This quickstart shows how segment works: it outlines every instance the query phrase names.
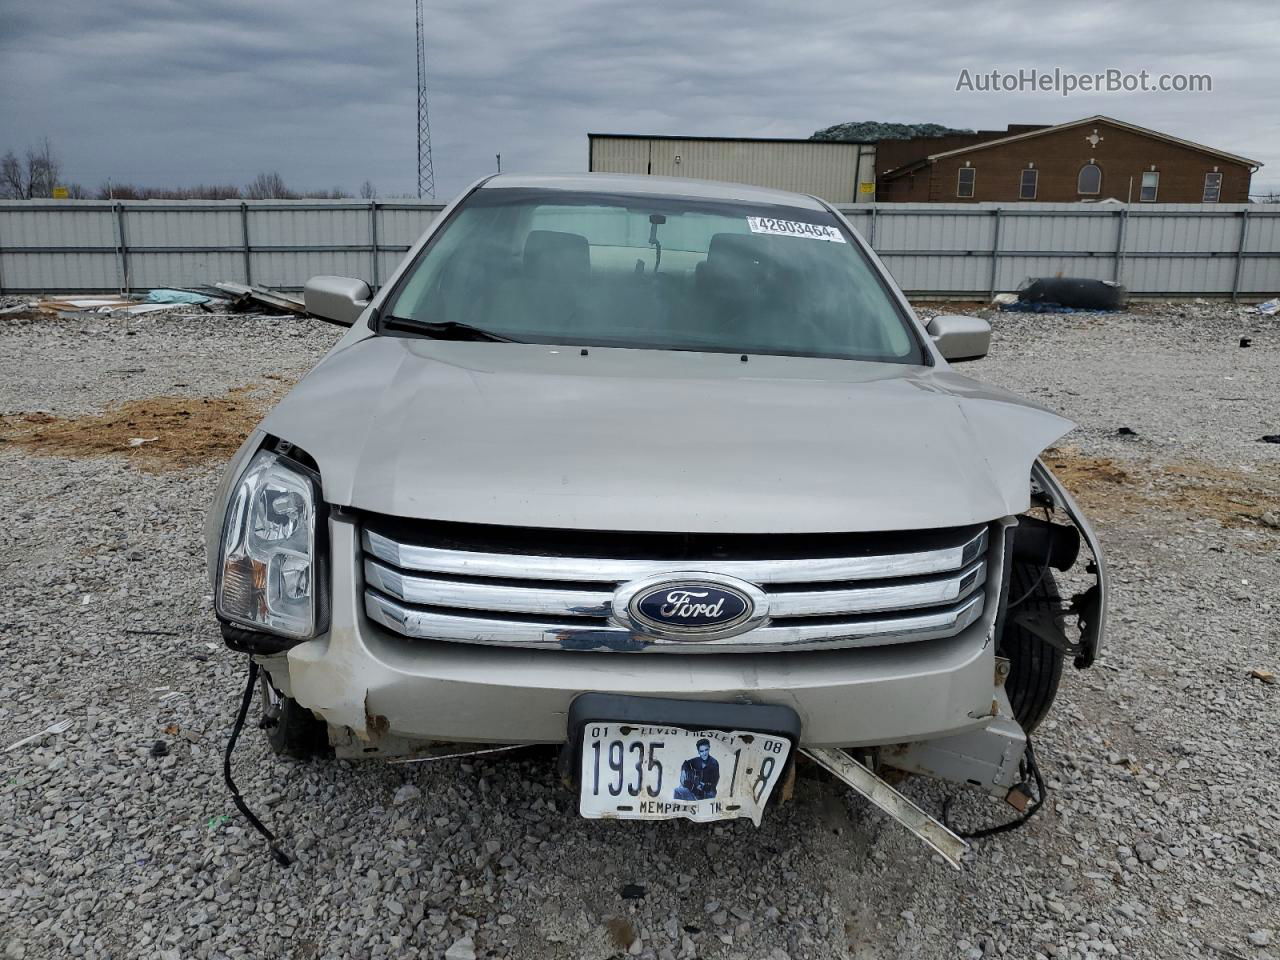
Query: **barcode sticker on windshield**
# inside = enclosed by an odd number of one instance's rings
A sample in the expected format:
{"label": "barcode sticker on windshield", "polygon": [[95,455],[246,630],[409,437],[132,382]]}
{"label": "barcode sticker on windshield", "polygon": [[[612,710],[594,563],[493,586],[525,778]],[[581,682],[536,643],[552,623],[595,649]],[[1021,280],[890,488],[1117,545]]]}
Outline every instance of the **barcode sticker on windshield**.
{"label": "barcode sticker on windshield", "polygon": [[847,242],[835,226],[814,224],[766,217],[749,217],[747,219],[750,230],[754,233],[801,237],[825,241],[843,243]]}

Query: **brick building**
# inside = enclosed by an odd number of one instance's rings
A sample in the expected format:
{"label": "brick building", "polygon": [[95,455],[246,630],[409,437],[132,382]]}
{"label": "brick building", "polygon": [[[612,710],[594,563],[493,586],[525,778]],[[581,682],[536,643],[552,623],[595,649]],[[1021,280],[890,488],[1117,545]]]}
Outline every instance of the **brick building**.
{"label": "brick building", "polygon": [[1053,126],[1010,125],[1007,130],[879,142],[876,146],[876,200],[880,202],[1015,202],[1019,201],[1066,202],[1112,199],[1120,201],[1178,203],[1247,202],[1251,175],[1261,165],[1256,161],[1101,115]]}

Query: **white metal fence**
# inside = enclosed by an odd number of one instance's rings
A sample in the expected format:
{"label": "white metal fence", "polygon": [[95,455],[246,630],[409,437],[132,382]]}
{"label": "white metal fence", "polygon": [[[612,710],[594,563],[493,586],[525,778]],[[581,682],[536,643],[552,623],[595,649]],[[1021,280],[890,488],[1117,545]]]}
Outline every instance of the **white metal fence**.
{"label": "white metal fence", "polygon": [[[0,293],[37,292],[59,293],[203,286],[226,280],[294,290],[319,273],[361,277],[376,287],[392,273],[406,251],[441,209],[441,205],[416,201],[60,201],[0,201]],[[1028,204],[864,204],[841,208],[882,257],[902,287],[912,296],[985,296],[1014,289],[1028,276],[1069,275],[1121,281],[1135,295],[1270,297],[1280,293],[1280,205],[1206,205]]]}

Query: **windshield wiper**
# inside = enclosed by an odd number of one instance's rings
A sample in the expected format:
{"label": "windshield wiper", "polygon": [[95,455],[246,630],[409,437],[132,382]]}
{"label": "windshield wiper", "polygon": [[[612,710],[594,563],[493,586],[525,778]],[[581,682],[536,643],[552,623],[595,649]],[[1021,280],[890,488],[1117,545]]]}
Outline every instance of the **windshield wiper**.
{"label": "windshield wiper", "polygon": [[387,316],[383,324],[392,329],[418,333],[435,339],[469,341],[517,342],[521,341],[467,324],[455,321],[435,322],[421,321],[403,317]]}

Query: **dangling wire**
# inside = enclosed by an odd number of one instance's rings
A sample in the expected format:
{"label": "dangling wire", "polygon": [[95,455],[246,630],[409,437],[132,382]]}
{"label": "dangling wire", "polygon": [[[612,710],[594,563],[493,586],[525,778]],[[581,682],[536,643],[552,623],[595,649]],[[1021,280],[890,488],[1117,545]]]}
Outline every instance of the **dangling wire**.
{"label": "dangling wire", "polygon": [[1015,820],[990,827],[967,832],[957,829],[949,820],[950,808],[956,795],[951,795],[944,801],[941,818],[942,823],[963,839],[977,839],[1010,831],[1022,826],[1039,811],[1047,797],[1047,788],[1038,767],[1030,740],[1028,738],[1023,758],[1020,762],[1019,771],[1021,782],[1017,788],[1027,792],[1029,776],[1034,780],[1036,787],[1036,795],[1034,801]]}
{"label": "dangling wire", "polygon": [[232,754],[246,719],[248,710],[258,676],[259,666],[253,658],[249,657],[248,679],[236,719],[225,751],[223,769],[224,779],[237,809],[266,840],[273,858],[283,867],[288,867],[294,862],[294,858],[280,848],[276,837],[247,806],[232,778],[231,765]]}

